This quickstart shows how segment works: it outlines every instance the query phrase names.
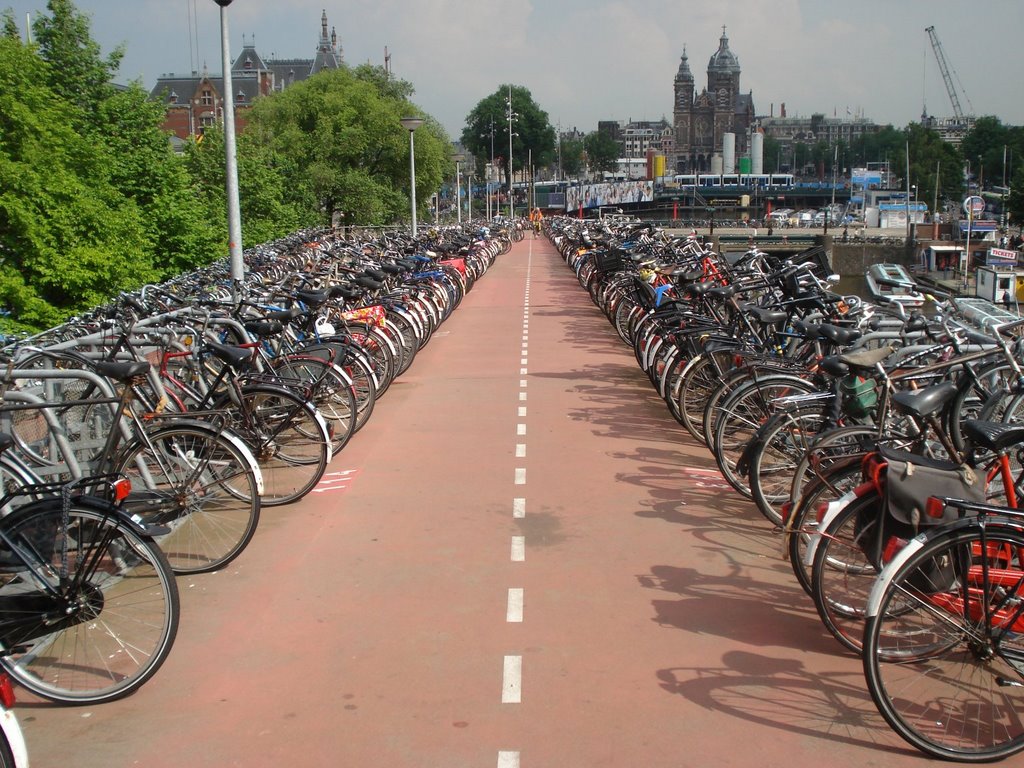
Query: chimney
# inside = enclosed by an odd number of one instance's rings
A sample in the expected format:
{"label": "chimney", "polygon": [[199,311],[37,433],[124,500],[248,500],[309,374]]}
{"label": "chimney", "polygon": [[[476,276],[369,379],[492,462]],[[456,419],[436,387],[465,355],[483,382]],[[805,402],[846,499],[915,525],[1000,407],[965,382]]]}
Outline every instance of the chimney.
{"label": "chimney", "polygon": [[780,115],[781,119],[786,117],[786,112],[785,103],[783,102],[780,107]]}

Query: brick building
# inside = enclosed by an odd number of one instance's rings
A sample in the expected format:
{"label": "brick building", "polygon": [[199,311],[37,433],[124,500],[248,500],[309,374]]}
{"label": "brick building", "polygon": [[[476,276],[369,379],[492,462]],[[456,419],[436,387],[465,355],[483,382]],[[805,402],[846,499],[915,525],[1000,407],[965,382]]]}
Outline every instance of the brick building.
{"label": "brick building", "polygon": [[[285,88],[325,69],[336,69],[342,66],[343,58],[336,32],[333,28],[328,33],[328,21],[325,10],[321,18],[321,33],[314,57],[310,59],[264,59],[256,50],[254,42],[244,42],[242,51],[235,60],[231,69],[233,92],[230,97],[235,109],[236,125],[240,131],[245,126],[245,115],[257,98]],[[165,129],[171,132],[178,143],[202,133],[205,127],[217,123],[222,119],[225,100],[223,77],[205,71],[185,76],[170,74],[159,77],[150,97],[162,101],[166,107]]]}

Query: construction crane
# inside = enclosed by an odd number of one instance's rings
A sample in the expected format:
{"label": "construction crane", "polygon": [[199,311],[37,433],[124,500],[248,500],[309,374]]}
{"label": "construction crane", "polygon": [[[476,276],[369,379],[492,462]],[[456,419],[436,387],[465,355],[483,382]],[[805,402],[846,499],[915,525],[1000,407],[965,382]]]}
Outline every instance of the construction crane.
{"label": "construction crane", "polygon": [[[925,29],[928,34],[942,76],[954,111],[954,117],[959,122],[964,122],[964,115],[960,102],[942,46],[935,32],[934,26],[930,26]],[[966,93],[963,94],[967,98]]]}

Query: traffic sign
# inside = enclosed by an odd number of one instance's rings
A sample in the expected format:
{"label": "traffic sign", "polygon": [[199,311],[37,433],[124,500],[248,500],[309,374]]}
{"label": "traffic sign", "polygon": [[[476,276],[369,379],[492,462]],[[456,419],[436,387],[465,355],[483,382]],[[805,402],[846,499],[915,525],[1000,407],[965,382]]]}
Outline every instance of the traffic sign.
{"label": "traffic sign", "polygon": [[963,210],[969,217],[974,218],[983,215],[985,210],[985,202],[983,198],[976,196],[968,196],[963,202]]}

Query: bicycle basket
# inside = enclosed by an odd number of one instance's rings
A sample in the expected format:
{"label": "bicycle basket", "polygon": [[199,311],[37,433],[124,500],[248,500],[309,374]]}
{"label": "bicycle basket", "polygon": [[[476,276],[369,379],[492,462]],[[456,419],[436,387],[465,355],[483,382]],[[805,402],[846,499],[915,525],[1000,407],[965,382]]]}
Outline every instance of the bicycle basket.
{"label": "bicycle basket", "polygon": [[595,269],[600,273],[605,273],[619,271],[625,266],[621,249],[615,248],[609,248],[607,249],[598,249],[594,251],[594,261]]}
{"label": "bicycle basket", "polygon": [[855,418],[863,418],[871,414],[877,405],[878,399],[878,393],[876,389],[874,380],[851,374],[841,380],[839,384],[842,397],[843,410],[846,414]]}

